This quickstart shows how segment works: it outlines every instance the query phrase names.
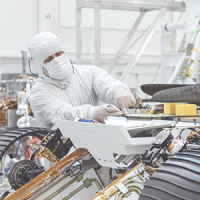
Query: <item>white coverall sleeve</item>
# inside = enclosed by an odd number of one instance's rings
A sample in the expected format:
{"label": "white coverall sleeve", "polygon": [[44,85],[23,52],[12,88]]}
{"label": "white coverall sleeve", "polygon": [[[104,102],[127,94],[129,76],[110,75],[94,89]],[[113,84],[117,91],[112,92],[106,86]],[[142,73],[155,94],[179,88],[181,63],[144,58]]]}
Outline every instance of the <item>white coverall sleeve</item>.
{"label": "white coverall sleeve", "polygon": [[37,90],[35,91],[31,91],[31,94],[29,98],[30,103],[34,114],[39,123],[41,123],[40,121],[44,121],[42,123],[48,124],[52,125],[55,123],[55,119],[69,120],[73,120],[77,117],[82,118],[94,118],[95,109],[99,108],[88,104],[82,105],[75,107],[72,106],[69,102],[65,101],[58,97],[50,91],[46,90]]}
{"label": "white coverall sleeve", "polygon": [[114,106],[114,99],[115,91],[119,88],[123,88],[129,91],[130,91],[127,85],[125,84],[124,84],[118,80],[115,79],[105,71],[99,67],[94,66],[90,66],[91,68],[93,84],[93,88],[95,91],[100,101],[110,104],[113,104]]}

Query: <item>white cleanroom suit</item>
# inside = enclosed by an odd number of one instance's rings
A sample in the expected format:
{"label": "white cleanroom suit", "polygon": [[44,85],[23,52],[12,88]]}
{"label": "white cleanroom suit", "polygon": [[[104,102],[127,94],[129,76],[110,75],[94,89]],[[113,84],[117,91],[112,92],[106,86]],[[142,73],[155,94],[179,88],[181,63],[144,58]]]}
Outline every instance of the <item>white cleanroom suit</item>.
{"label": "white cleanroom suit", "polygon": [[[28,44],[28,50],[35,63],[39,77],[35,84],[32,88],[29,100],[34,114],[39,123],[44,127],[50,128],[55,123],[55,119],[62,119],[73,120],[77,117],[82,118],[93,118],[102,121],[103,118],[109,115],[114,116],[119,116],[123,113],[118,109],[121,109],[120,105],[131,106],[130,104],[135,104],[135,101],[131,94],[129,89],[126,85],[115,79],[106,72],[100,68],[95,66],[86,66],[72,65],[69,59],[66,51],[62,44],[60,39],[56,37],[53,33],[47,32],[39,33],[31,39]],[[60,56],[55,58],[46,64],[43,63],[48,57],[60,51],[65,52]],[[99,100],[108,104],[116,104],[118,108],[114,106],[110,107],[104,105],[99,107]],[[115,96],[115,91],[118,91],[116,97]],[[124,104],[122,102],[123,98],[124,96]],[[129,95],[125,95],[127,91]],[[119,91],[126,91],[122,92]]]}

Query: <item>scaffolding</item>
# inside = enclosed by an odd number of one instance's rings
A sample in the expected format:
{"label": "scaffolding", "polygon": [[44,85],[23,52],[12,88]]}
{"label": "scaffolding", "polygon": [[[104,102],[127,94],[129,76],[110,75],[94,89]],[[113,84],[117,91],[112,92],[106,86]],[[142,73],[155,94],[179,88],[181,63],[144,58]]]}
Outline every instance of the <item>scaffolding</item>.
{"label": "scaffolding", "polygon": [[[126,54],[125,50],[130,42],[138,27],[140,23],[144,17],[146,12],[155,10],[159,11],[154,21],[151,25],[145,32],[146,36],[142,44],[136,51],[136,54],[132,56],[126,67],[123,72],[120,78],[121,81],[125,82],[130,73],[138,61],[151,38],[155,32],[155,28],[159,21],[164,15],[166,11],[174,11],[185,12],[185,3],[183,2],[166,1],[158,0],[76,0],[76,37],[77,50],[76,59],[78,64],[82,64],[82,35],[85,40],[89,55],[92,61],[97,66],[101,66],[101,58],[100,45],[101,41],[100,28],[100,9],[120,10],[135,11],[141,11],[137,19],[131,29],[128,33],[122,44],[114,57],[111,61],[107,69],[108,73],[112,73],[113,70],[119,59]],[[81,23],[82,19],[82,8],[93,8],[95,13],[95,57],[93,58],[91,51],[87,42],[85,33]]]}

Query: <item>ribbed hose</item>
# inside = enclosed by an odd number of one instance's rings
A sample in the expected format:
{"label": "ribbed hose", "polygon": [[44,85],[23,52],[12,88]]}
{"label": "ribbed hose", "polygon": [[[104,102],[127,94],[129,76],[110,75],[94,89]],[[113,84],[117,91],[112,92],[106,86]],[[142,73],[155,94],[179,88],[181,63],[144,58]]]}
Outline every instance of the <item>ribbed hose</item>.
{"label": "ribbed hose", "polygon": [[40,128],[34,127],[30,127],[26,128],[22,128],[1,132],[0,137],[0,163],[3,157],[6,153],[9,148],[17,141],[24,137],[28,136],[32,136],[36,137],[41,140],[50,132],[48,131],[50,130],[39,127]]}
{"label": "ribbed hose", "polygon": [[200,183],[199,178],[200,170],[199,166],[200,152],[198,149],[192,150],[183,150],[183,151],[176,153],[175,157],[170,157],[166,162],[162,163],[160,167],[156,170],[145,185],[139,198],[139,200],[156,199],[169,200],[186,199],[199,200],[200,194]]}

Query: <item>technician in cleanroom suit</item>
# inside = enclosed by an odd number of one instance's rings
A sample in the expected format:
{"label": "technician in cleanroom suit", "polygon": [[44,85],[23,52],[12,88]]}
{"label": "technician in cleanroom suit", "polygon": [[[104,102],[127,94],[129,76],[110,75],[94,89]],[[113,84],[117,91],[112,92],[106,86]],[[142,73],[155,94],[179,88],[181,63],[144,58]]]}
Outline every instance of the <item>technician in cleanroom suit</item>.
{"label": "technician in cleanroom suit", "polygon": [[[29,52],[35,63],[39,77],[38,79],[32,88],[29,100],[34,114],[39,123],[44,127],[50,128],[55,123],[55,119],[60,119],[73,120],[77,117],[82,118],[92,118],[102,122],[104,118],[108,116],[121,116],[123,111],[126,115],[127,111],[127,108],[135,105],[135,100],[129,89],[126,85],[115,79],[106,72],[100,68],[95,66],[86,66],[72,65],[72,64],[62,43],[61,40],[52,33],[48,32],[44,32],[36,35],[29,41],[28,46]],[[106,104],[100,106],[99,101],[106,103]],[[107,104],[113,104],[111,106]]]}

